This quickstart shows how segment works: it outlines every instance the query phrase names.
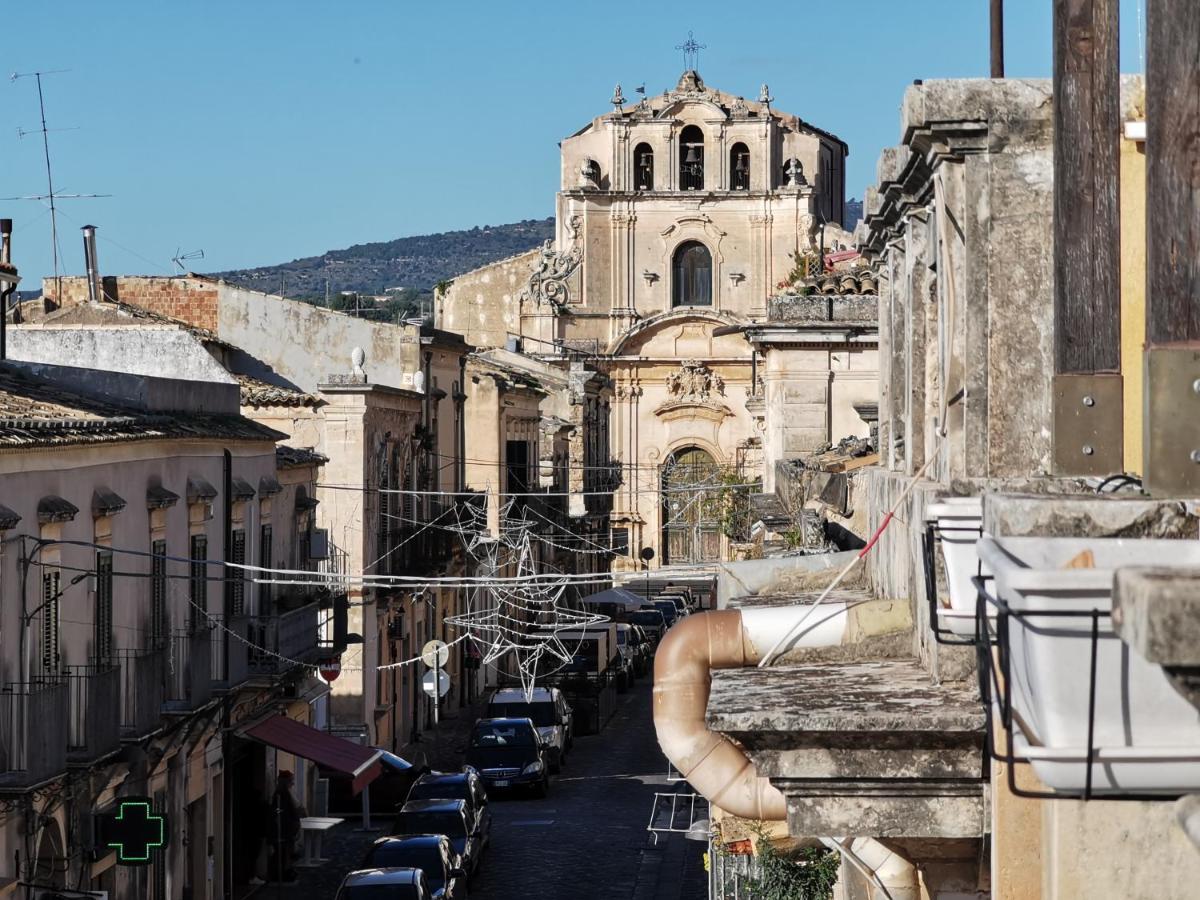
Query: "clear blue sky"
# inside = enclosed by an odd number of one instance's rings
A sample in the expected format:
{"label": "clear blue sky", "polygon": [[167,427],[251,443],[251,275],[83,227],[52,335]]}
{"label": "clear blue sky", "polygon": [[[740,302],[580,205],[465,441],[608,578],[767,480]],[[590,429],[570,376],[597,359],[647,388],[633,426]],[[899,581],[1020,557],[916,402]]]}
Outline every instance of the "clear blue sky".
{"label": "clear blue sky", "polygon": [[[111,199],[63,200],[59,222],[64,272],[82,271],[80,224],[99,225],[101,267],[107,274],[169,272],[176,249],[206,251],[191,268],[210,271],[280,262],[356,243],[551,215],[558,181],[557,142],[605,110],[615,82],[630,96],[643,80],[652,94],[674,84],[683,66],[676,47],[693,28],[704,49],[698,67],[709,85],[755,97],[760,83],[769,82],[776,105],[842,137],[850,146],[848,195],[861,197],[881,148],[898,139],[898,110],[904,87],[917,78],[986,76],[988,69],[987,0],[842,0],[838,2],[650,2],[598,4],[501,0],[428,3],[289,0],[159,2],[62,2],[6,3],[1,72],[70,69],[44,79],[49,127],[76,127],[50,135],[57,191],[112,194]],[[0,197],[46,192],[40,135],[17,136],[17,127],[37,128],[39,108],[32,78],[0,84]],[[1050,70],[1051,0],[1007,0],[1008,76],[1047,77]],[[41,204],[0,202],[0,215],[16,219],[16,259],[28,286],[50,271],[49,220]],[[1122,4],[1123,70],[1140,71],[1137,1]]]}

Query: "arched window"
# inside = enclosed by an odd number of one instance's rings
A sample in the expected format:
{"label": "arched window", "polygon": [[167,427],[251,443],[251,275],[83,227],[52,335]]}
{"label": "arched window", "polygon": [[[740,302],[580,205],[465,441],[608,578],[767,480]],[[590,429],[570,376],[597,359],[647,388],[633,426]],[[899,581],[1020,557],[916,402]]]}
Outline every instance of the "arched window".
{"label": "arched window", "polygon": [[680,190],[704,190],[704,134],[698,126],[690,125],[681,131],[679,147],[680,169]]}
{"label": "arched window", "polygon": [[635,190],[648,190],[654,190],[654,155],[651,146],[646,143],[639,143],[634,151]]}
{"label": "arched window", "polygon": [[744,143],[738,142],[733,145],[730,152],[730,185],[732,190],[749,190],[750,184],[750,155],[747,147]]}
{"label": "arched window", "polygon": [[712,306],[712,263],[710,251],[701,243],[694,241],[682,243],[675,251],[673,266],[673,306]]}

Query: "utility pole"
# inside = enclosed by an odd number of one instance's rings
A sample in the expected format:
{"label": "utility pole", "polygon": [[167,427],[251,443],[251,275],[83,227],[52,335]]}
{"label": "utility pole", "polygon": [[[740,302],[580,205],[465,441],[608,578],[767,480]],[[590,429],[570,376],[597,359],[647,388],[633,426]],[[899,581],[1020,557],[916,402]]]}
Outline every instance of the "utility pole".
{"label": "utility pole", "polygon": [[991,58],[991,79],[1001,79],[1005,77],[1004,53],[1004,0],[990,0],[990,36]]}

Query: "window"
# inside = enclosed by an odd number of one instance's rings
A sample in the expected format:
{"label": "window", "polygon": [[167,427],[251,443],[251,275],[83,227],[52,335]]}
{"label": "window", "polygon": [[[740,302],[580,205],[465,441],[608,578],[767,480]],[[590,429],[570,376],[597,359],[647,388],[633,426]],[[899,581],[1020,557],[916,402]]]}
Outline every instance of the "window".
{"label": "window", "polygon": [[[531,480],[531,458],[530,445],[527,441],[515,440],[507,440],[505,453],[506,471],[506,481],[505,492],[511,495],[520,495],[527,494],[530,490]],[[517,499],[517,505],[523,505],[526,499],[523,495]]]}
{"label": "window", "polygon": [[679,147],[680,169],[680,190],[704,190],[704,137],[700,127],[690,124],[681,131]]}
{"label": "window", "polygon": [[188,631],[193,632],[207,624],[207,568],[205,564],[208,551],[207,536],[202,534],[191,536],[190,545],[189,597]]}
{"label": "window", "polygon": [[245,570],[236,566],[243,566],[246,562],[246,534],[244,529],[237,529],[232,531],[232,537],[229,560],[235,567],[228,572],[229,598],[229,615],[237,617],[244,614],[245,608]]}
{"label": "window", "polygon": [[635,189],[648,191],[654,189],[654,155],[649,143],[639,143],[634,150],[634,157]]}
{"label": "window", "polygon": [[159,647],[165,644],[167,636],[167,559],[166,561],[167,545],[165,540],[155,540],[151,546],[151,599],[150,622],[150,639],[152,647]]}
{"label": "window", "polygon": [[691,241],[680,245],[675,252],[673,268],[673,306],[712,306],[712,266],[711,255],[706,247],[699,242]]}
{"label": "window", "polygon": [[43,569],[42,622],[41,647],[42,657],[41,661],[43,674],[54,674],[59,671],[60,657],[60,639],[59,606],[61,591],[60,582],[62,578],[58,569]]}
{"label": "window", "polygon": [[112,658],[114,649],[113,644],[113,559],[111,551],[98,551],[96,558],[96,577],[94,630],[94,656],[98,662],[107,662]]}
{"label": "window", "polygon": [[[261,527],[260,540],[260,566],[268,570],[273,567],[273,543],[272,526],[264,523]],[[263,615],[271,615],[273,611],[272,606],[271,585],[263,583],[259,585],[260,608],[259,613]]]}
{"label": "window", "polygon": [[750,156],[747,146],[740,142],[734,144],[730,152],[730,185],[732,190],[740,190],[747,191],[750,187]]}

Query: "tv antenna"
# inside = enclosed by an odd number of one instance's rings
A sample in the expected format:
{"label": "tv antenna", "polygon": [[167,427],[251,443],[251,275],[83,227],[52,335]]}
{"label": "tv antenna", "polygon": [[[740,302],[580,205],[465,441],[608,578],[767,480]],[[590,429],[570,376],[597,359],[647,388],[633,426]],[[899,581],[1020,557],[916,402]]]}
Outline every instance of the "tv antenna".
{"label": "tv antenna", "polygon": [[12,73],[10,80],[14,82],[19,79],[31,77],[35,78],[37,87],[41,125],[39,129],[25,130],[18,128],[18,138],[40,131],[42,136],[48,188],[46,195],[38,195],[4,198],[0,198],[5,201],[24,200],[48,201],[51,223],[52,252],[55,287],[55,300],[61,295],[61,280],[59,268],[59,245],[57,231],[57,218],[56,199],[77,199],[106,197],[112,195],[94,194],[61,194],[54,191],[48,136],[51,131],[77,130],[73,128],[48,129],[46,120],[42,82],[42,75],[62,74],[71,70],[50,70],[26,73]]}
{"label": "tv antenna", "polygon": [[205,258],[204,249],[198,249],[185,253],[181,252],[181,249],[177,248],[176,255],[172,257],[172,262],[178,267],[180,275],[186,274],[187,268],[182,264],[186,261]]}

